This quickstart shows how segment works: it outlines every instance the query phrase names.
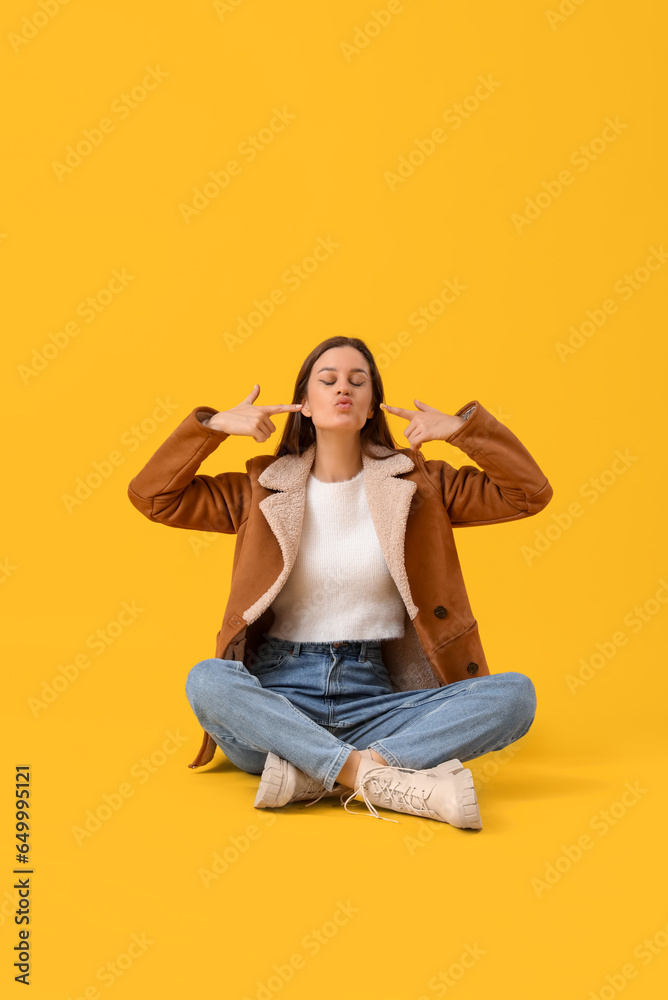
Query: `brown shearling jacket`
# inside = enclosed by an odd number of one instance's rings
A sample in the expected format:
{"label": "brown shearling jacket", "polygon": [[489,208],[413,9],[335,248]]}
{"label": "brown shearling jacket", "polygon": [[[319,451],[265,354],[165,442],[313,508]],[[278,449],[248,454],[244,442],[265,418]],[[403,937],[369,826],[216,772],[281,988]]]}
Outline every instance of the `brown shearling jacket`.
{"label": "brown shearling jacket", "polygon": [[[405,605],[404,636],[381,641],[382,656],[395,691],[428,688],[490,673],[463,579],[453,534],[453,527],[488,525],[529,517],[544,509],[554,492],[543,472],[517,437],[475,399],[456,411],[466,421],[446,438],[480,466],[464,465],[458,470],[442,459],[425,459],[420,451],[406,447],[396,451],[374,444],[374,457],[362,456],[364,486],[368,506],[386,562]],[[315,458],[315,442],[300,455],[257,455],[246,461],[246,472],[234,471],[210,475],[196,474],[201,463],[229,436],[200,422],[219,411],[200,405],[180,423],[128,485],[129,501],[150,520],[172,527],[236,534],[230,591],[221,627],[216,636],[215,657],[253,663],[262,632],[270,628],[274,615],[270,605],[288,578],[298,550],[308,474]],[[191,768],[211,761],[217,745],[207,732]]]}

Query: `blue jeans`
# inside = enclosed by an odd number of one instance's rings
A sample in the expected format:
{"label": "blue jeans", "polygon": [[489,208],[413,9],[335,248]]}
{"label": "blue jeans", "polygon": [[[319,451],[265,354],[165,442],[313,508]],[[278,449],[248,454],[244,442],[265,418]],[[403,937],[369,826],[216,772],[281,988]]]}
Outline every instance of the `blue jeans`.
{"label": "blue jeans", "polygon": [[456,757],[463,762],[504,747],[528,733],[536,712],[536,692],[529,676],[512,671],[457,681],[438,688],[394,691],[382,659],[379,641],[297,642],[263,634],[257,657],[249,667],[240,661],[212,658],[194,664],[186,679],[186,697],[203,727],[236,766],[252,774],[261,774],[269,751],[292,763],[331,790],[351,751],[372,748],[391,765],[418,769],[429,768]]}

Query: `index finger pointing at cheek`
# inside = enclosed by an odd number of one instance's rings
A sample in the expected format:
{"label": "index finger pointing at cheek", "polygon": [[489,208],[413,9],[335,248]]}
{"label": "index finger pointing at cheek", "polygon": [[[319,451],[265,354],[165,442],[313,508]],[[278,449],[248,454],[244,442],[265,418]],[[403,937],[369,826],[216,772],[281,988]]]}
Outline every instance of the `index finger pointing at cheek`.
{"label": "index finger pointing at cheek", "polygon": [[380,406],[388,411],[406,419],[412,419],[415,411],[411,411],[406,409],[390,406],[381,402]]}
{"label": "index finger pointing at cheek", "polygon": [[297,403],[291,404],[282,404],[259,406],[255,408],[261,410],[265,413],[278,413],[297,410],[301,408],[303,404]]}

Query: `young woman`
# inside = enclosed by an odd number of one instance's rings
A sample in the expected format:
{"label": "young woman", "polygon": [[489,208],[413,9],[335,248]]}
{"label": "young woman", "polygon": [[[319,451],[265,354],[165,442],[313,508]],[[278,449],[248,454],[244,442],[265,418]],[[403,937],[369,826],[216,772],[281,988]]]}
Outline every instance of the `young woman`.
{"label": "young woman", "polygon": [[[291,404],[258,405],[258,385],[239,404],[223,411],[198,406],[186,417],[129,485],[130,501],[150,519],[171,526],[237,534],[231,589],[214,657],[195,664],[186,678],[186,696],[204,730],[204,743],[191,767],[207,763],[218,745],[237,767],[261,777],[254,806],[265,808],[337,794],[347,810],[350,799],[360,796],[378,819],[375,805],[475,830],[482,827],[471,771],[460,763],[515,742],[529,730],[535,716],[536,696],[531,678],[517,671],[490,674],[461,573],[452,528],[512,521],[538,513],[551,500],[552,487],[518,438],[475,399],[452,416],[417,399],[415,411],[384,405],[381,376],[368,346],[358,338],[332,337],[317,345],[301,366]],[[200,463],[230,435],[245,435],[264,443],[276,429],[271,417],[285,411],[289,415],[276,452],[248,459],[245,472],[196,475]],[[456,469],[441,459],[425,460],[419,446],[429,440],[447,440],[479,463]],[[407,448],[395,446],[383,409],[406,420]]]}

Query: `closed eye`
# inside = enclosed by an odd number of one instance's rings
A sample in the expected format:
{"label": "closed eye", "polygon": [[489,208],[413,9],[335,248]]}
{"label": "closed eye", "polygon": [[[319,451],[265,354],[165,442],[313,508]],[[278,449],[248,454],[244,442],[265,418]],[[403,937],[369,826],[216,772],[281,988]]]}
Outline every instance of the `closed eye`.
{"label": "closed eye", "polygon": [[[355,383],[351,382],[351,386],[352,385],[356,387],[360,387],[366,383]],[[324,382],[323,380],[319,380],[324,384],[329,386],[335,384],[335,382]]]}

